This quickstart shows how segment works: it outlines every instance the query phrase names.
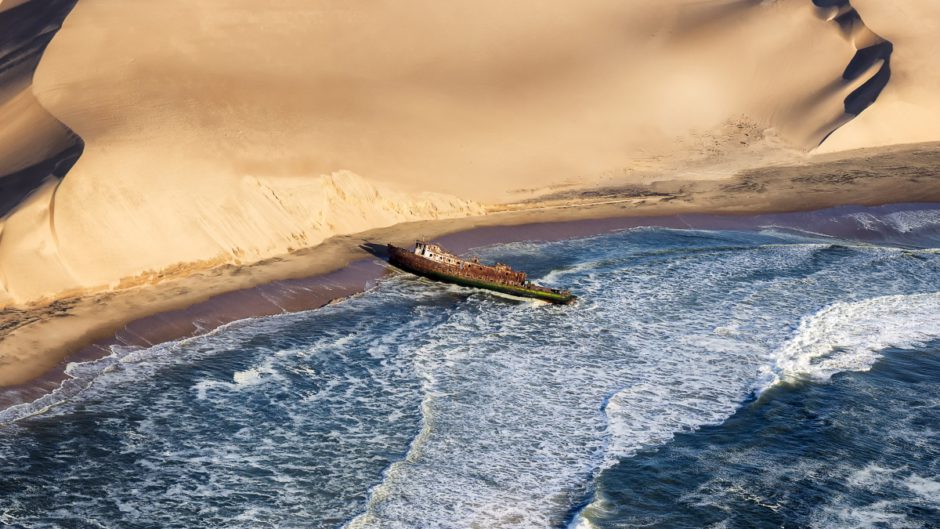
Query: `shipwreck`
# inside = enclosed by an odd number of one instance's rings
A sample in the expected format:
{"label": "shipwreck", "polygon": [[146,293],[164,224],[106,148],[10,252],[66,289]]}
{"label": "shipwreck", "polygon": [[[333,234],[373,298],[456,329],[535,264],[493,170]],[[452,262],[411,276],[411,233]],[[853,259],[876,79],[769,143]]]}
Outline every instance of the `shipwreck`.
{"label": "shipwreck", "polygon": [[479,262],[476,258],[468,260],[461,258],[442,249],[439,245],[423,241],[417,241],[413,251],[387,244],[390,264],[402,270],[434,280],[493,291],[512,296],[537,299],[557,304],[569,304],[577,298],[570,291],[542,286],[529,281],[525,272],[517,271],[504,264],[487,265]]}

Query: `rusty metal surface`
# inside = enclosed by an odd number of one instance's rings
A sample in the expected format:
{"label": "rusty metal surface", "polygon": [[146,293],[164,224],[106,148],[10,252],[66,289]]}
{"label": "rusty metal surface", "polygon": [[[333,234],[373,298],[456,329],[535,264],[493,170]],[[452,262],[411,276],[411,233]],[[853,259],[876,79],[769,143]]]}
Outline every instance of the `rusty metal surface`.
{"label": "rusty metal surface", "polygon": [[461,265],[453,265],[436,261],[419,256],[410,251],[392,245],[388,245],[390,263],[420,272],[431,272],[455,276],[472,280],[485,281],[511,286],[525,287],[531,290],[548,293],[561,292],[535,284],[526,282],[526,273],[513,270],[506,265],[490,266],[465,260],[452,256],[459,261]]}

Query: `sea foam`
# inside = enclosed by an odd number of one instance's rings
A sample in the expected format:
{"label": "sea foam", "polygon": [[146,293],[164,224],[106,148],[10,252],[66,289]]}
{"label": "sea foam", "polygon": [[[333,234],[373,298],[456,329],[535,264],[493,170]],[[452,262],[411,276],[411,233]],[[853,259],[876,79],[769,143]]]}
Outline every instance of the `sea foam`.
{"label": "sea foam", "polygon": [[881,351],[891,347],[907,348],[923,344],[940,336],[940,292],[919,294],[883,296],[855,302],[839,302],[826,307],[814,314],[803,319],[793,337],[773,354],[771,363],[764,367],[755,389],[758,394],[778,383],[807,379],[823,381],[841,371],[866,371],[881,357]]}

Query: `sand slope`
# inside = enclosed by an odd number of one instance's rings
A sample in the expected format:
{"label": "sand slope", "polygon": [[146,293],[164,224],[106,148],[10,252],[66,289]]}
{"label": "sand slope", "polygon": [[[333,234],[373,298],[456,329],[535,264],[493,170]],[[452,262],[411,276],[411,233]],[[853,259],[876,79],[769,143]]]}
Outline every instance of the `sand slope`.
{"label": "sand slope", "polygon": [[[187,263],[192,270],[230,262],[252,261],[318,244],[332,235],[351,233],[412,220],[483,213],[474,203],[429,193],[407,195],[373,183],[351,173],[342,172],[316,177],[288,177],[194,178],[196,173],[187,173],[195,182],[182,188],[159,181],[140,182],[131,193],[123,186],[93,189],[79,187],[86,182],[66,180],[57,190],[53,184],[34,196],[7,221],[0,250],[0,264],[7,292],[18,301],[63,292],[80,287],[130,284],[159,278],[161,270],[176,263]],[[69,193],[99,197],[100,207],[84,198],[77,201],[61,200]],[[89,216],[88,208],[100,208]],[[147,201],[136,193],[144,191]]]}
{"label": "sand slope", "polygon": [[8,216],[0,240],[1,301],[24,302],[77,289],[134,283],[183,262],[193,267],[252,260],[315,244],[330,236],[408,220],[480,214],[480,203],[517,201],[563,189],[650,182],[675,178],[727,178],[742,168],[801,159],[845,119],[846,99],[879,72],[874,64],[848,79],[842,76],[859,49],[882,38],[861,23],[848,32],[837,17],[844,7],[819,8],[810,0],[753,1],[645,0],[588,0],[575,6],[563,0],[469,1],[284,0],[262,7],[250,0],[131,2],[124,0],[81,0],[44,55],[32,91],[45,109],[85,140],[85,152],[60,185],[41,189]]}
{"label": "sand slope", "polygon": [[819,150],[826,152],[866,147],[931,141],[940,138],[940,47],[940,2],[929,0],[895,0],[888,2],[873,0],[852,0],[853,4],[863,16],[867,26],[894,44],[894,50],[891,59],[891,80],[875,104],[856,119],[833,134]]}

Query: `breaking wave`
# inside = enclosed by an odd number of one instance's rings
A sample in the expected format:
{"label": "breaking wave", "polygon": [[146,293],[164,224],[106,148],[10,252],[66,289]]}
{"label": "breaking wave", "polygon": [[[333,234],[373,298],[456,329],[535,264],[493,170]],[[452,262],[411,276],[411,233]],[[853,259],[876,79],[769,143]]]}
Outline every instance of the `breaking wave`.
{"label": "breaking wave", "polygon": [[762,369],[761,379],[755,387],[758,394],[777,383],[808,379],[823,381],[840,372],[868,370],[881,356],[881,352],[889,347],[907,348],[925,344],[931,340],[940,338],[940,292],[908,295],[883,296],[856,302],[839,302],[803,319],[794,337],[775,353],[771,364]]}

